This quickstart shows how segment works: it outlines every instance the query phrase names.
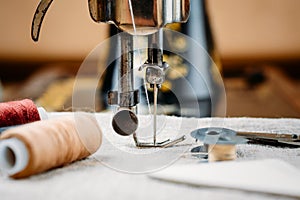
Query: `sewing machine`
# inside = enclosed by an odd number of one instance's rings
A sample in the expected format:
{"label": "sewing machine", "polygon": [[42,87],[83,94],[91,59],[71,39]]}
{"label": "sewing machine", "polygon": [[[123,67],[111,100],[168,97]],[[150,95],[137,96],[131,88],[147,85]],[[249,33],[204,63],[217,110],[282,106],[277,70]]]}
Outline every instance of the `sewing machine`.
{"label": "sewing machine", "polygon": [[[98,23],[102,22],[114,25],[125,34],[120,34],[121,60],[118,70],[118,90],[108,92],[108,103],[111,105],[118,105],[118,110],[113,117],[112,124],[115,132],[124,136],[133,135],[136,146],[141,147],[164,147],[172,145],[184,140],[184,136],[172,141],[168,140],[161,142],[156,142],[156,122],[157,100],[158,89],[164,81],[165,71],[169,65],[163,61],[163,37],[161,28],[170,23],[182,23],[187,21],[190,9],[190,0],[95,0],[88,0],[90,14],[93,20]],[[135,35],[148,35],[148,45],[147,60],[139,69],[145,71],[145,80],[149,86],[153,89],[154,96],[153,127],[153,143],[145,143],[139,142],[135,132],[138,128],[137,105],[139,102],[139,91],[134,86],[133,70],[134,60],[134,49]],[[44,17],[53,0],[41,0],[35,13],[32,25],[32,40],[38,41],[41,25]]]}

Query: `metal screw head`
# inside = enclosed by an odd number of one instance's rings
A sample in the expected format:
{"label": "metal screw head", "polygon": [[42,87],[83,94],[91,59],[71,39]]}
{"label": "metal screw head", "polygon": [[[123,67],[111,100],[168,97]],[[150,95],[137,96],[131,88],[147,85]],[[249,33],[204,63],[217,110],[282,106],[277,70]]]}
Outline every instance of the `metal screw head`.
{"label": "metal screw head", "polygon": [[148,66],[146,70],[146,81],[151,84],[161,84],[163,83],[165,78],[165,74],[162,68],[161,68],[157,66]]}

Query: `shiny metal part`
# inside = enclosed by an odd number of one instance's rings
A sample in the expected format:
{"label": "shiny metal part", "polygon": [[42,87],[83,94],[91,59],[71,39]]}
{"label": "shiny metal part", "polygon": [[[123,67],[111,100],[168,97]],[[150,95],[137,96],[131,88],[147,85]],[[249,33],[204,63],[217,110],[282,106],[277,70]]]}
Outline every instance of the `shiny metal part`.
{"label": "shiny metal part", "polygon": [[134,112],[133,112],[130,110],[124,109],[126,110],[121,110],[116,113],[113,118],[112,122],[112,126],[115,132],[119,134],[119,135],[126,136],[133,134],[137,129],[138,127],[138,119]]}
{"label": "shiny metal part", "polygon": [[197,146],[192,148],[190,152],[192,156],[193,156],[200,159],[208,159],[208,145],[200,145],[202,146]]}
{"label": "shiny metal part", "polygon": [[242,132],[238,131],[236,135],[243,136],[250,139],[252,138],[255,139],[253,138],[276,139],[281,141],[290,142],[295,142],[300,140],[300,135],[294,134],[281,134],[273,133],[255,132]]}
{"label": "shiny metal part", "polygon": [[[248,141],[248,143],[262,144],[266,145],[270,145],[280,147],[300,148],[300,134],[280,134],[276,133],[258,132],[244,132],[231,130],[231,129],[215,127],[210,127],[208,128],[202,128],[195,130],[191,132],[191,136],[197,140],[203,141],[203,143],[208,144],[231,144],[229,143],[237,144],[246,143],[245,137]],[[210,133],[218,133],[217,135]]]}
{"label": "shiny metal part", "polygon": [[[133,9],[134,19],[135,25],[138,33],[143,35],[153,33],[167,24],[177,22],[186,22],[188,18],[189,14],[190,6],[190,0],[131,0],[131,5]],[[120,30],[134,34],[133,25],[130,9],[130,5],[128,0],[88,0],[90,15],[94,21],[99,23],[101,22],[115,24]]]}
{"label": "shiny metal part", "polygon": [[[138,91],[134,89],[134,82],[133,67],[134,63],[133,58],[133,40],[132,36],[127,33],[119,34],[119,41],[121,45],[122,52],[126,52],[127,53],[122,53],[121,58],[121,62],[118,68],[118,81],[119,79],[118,87],[118,91],[109,92],[108,97],[108,101],[111,105],[115,104],[119,106],[120,112],[116,113],[113,119],[113,125],[114,129],[118,134],[123,135],[129,135],[134,134],[138,127],[138,122],[136,114],[135,115],[136,106],[139,102],[139,95]],[[121,115],[123,117],[117,117]],[[124,128],[124,130],[120,129]]]}
{"label": "shiny metal part", "polygon": [[256,132],[239,132],[238,130],[237,135],[242,136],[248,139],[253,143],[263,144],[281,147],[300,148],[300,134],[280,134],[276,133]]}
{"label": "shiny metal part", "polygon": [[[188,18],[190,9],[190,0],[131,0],[137,33],[144,35],[155,32],[167,24],[177,22],[186,22]],[[128,0],[88,0],[88,3],[90,15],[93,20],[98,23],[102,22],[116,25],[121,30],[132,34],[134,33],[132,20]],[[53,1],[54,0],[41,0],[35,12],[32,24],[31,33],[32,38],[34,41],[38,41],[42,23],[47,11]]]}
{"label": "shiny metal part", "polygon": [[146,68],[146,74],[145,76],[147,83],[155,85],[157,84],[160,85],[164,82],[165,78],[165,74],[162,68],[155,65],[147,65]]}
{"label": "shiny metal part", "polygon": [[151,148],[155,147],[164,148],[170,147],[179,143],[185,140],[186,137],[184,136],[182,136],[176,139],[172,140],[168,139],[162,142],[156,142],[155,144],[150,142],[149,143],[147,142],[139,142],[135,134],[134,135],[134,140],[137,147],[142,148]]}
{"label": "shiny metal part", "polygon": [[165,79],[165,71],[168,69],[169,65],[165,62],[163,62],[163,35],[162,30],[160,30],[148,36],[148,58],[146,62],[139,68],[140,71],[144,69],[145,69],[145,76],[146,82],[153,86],[155,84],[157,84],[159,88],[160,86],[164,81]]}
{"label": "shiny metal part", "polygon": [[197,140],[199,140],[203,142],[205,144],[220,144],[229,145],[242,144],[247,142],[247,140],[240,136],[237,136],[236,132],[233,130],[225,128],[214,127],[211,127],[207,128],[202,128],[195,130],[191,132],[191,136]]}

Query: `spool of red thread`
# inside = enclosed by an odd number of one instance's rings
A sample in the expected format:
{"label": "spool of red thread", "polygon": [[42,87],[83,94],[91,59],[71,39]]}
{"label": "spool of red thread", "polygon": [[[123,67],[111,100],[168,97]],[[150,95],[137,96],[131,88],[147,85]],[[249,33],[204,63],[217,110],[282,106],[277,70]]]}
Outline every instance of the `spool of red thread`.
{"label": "spool of red thread", "polygon": [[33,101],[29,99],[22,99],[24,100],[6,102],[0,103],[0,127],[5,127],[24,124],[32,122],[42,120],[40,119],[45,118],[41,116],[46,116],[46,111],[42,108],[37,108]]}

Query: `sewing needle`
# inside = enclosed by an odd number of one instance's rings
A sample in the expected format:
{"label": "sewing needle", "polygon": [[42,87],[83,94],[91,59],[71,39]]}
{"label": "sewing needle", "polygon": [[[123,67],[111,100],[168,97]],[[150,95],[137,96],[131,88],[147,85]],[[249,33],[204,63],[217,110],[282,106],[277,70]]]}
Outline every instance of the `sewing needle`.
{"label": "sewing needle", "polygon": [[156,145],[156,133],[157,123],[156,125],[157,121],[157,101],[158,89],[157,84],[154,84],[153,89],[154,89],[153,93],[154,91],[154,101],[153,116],[153,130],[154,134],[153,132],[154,136],[153,134],[154,145]]}

